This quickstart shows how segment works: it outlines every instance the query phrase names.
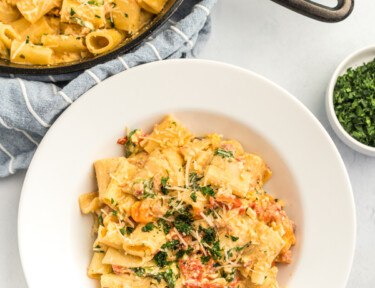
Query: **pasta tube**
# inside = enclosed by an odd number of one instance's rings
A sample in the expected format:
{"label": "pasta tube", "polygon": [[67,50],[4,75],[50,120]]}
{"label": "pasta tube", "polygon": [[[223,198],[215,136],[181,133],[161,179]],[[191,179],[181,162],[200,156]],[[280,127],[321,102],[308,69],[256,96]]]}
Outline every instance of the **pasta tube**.
{"label": "pasta tube", "polygon": [[61,5],[61,1],[63,0],[32,0],[34,1],[26,0],[18,0],[17,2],[17,6],[22,15],[31,23],[35,23],[43,16],[52,9],[56,7],[60,7]]}
{"label": "pasta tube", "polygon": [[136,0],[117,0],[113,3],[117,4],[112,13],[113,17],[114,24],[117,29],[127,31],[131,33],[135,32],[139,29],[140,19],[140,15],[141,9]]}
{"label": "pasta tube", "polygon": [[20,18],[21,16],[21,15],[17,8],[13,6],[12,6],[6,2],[2,1],[0,1],[0,22],[2,22],[6,24],[8,24]]}
{"label": "pasta tube", "polygon": [[158,14],[163,8],[167,0],[138,0],[139,5],[145,10],[155,14]]}
{"label": "pasta tube", "polygon": [[3,24],[0,23],[0,39],[7,48],[10,48],[12,44],[12,41],[16,39],[17,41],[20,37],[19,36],[13,28],[12,26]]}
{"label": "pasta tube", "polygon": [[99,54],[107,52],[116,46],[121,42],[123,38],[123,34],[122,34],[118,31],[114,29],[101,29],[103,30],[99,30],[89,33],[86,38],[86,45],[89,51],[94,54]]}
{"label": "pasta tube", "polygon": [[32,64],[47,65],[53,63],[52,58],[53,51],[50,48],[46,47],[29,44],[26,44],[26,42],[20,42],[16,40],[12,42],[11,49],[11,55],[10,60],[15,63]]}
{"label": "pasta tube", "polygon": [[65,35],[43,35],[41,41],[44,45],[49,47],[55,51],[60,52],[78,52],[87,50],[87,47],[85,45],[84,38],[82,37],[71,36]]}

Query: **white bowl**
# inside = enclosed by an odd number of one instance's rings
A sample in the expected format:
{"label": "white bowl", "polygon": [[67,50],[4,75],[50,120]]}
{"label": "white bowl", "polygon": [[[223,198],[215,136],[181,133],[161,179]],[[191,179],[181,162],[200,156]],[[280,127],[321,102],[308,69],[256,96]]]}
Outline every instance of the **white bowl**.
{"label": "white bowl", "polygon": [[248,71],[232,66],[203,60],[170,60],[144,65],[116,75],[93,88],[74,103],[55,123],[48,132],[36,152],[26,176],[19,206],[18,234],[20,254],[28,286],[34,288],[97,287],[96,282],[86,277],[86,268],[90,260],[93,240],[90,236],[92,217],[81,214],[77,200],[80,194],[96,189],[95,178],[92,164],[96,159],[123,155],[123,148],[115,142],[123,136],[125,124],[132,128],[143,128],[148,131],[168,113],[172,113],[188,128],[196,134],[218,132],[226,137],[240,140],[246,151],[260,153],[271,168],[274,174],[264,189],[277,198],[285,200],[287,213],[297,224],[296,236],[297,242],[293,248],[294,260],[291,265],[279,265],[278,279],[281,287],[296,288],[345,288],[354,254],[356,229],[354,202],[350,182],[343,162],[333,142],[319,122],[296,98],[269,81]]}
{"label": "white bowl", "polygon": [[375,147],[368,146],[358,141],[354,138],[348,134],[339,122],[337,118],[334,110],[333,99],[333,94],[336,82],[338,77],[345,74],[348,68],[356,68],[375,59],[375,46],[368,46],[353,53],[343,60],[334,72],[329,84],[326,95],[326,110],[328,117],[330,123],[333,129],[338,136],[343,142],[356,151],[369,156],[375,156]]}

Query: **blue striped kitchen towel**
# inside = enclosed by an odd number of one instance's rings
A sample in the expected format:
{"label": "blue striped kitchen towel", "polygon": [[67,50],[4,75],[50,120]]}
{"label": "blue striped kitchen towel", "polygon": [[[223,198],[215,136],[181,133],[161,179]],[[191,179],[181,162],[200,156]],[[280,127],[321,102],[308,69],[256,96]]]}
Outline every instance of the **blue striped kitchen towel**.
{"label": "blue striped kitchen towel", "polygon": [[195,57],[207,40],[211,30],[209,14],[216,0],[185,0],[183,4],[167,23],[159,30],[158,34],[131,52],[106,63],[98,65],[85,71],[61,75],[35,76],[0,75],[0,177],[4,177],[14,173],[18,170],[27,168],[38,145],[49,128],[62,112],[85,92],[105,79],[111,76],[135,66],[150,62],[174,58]]}

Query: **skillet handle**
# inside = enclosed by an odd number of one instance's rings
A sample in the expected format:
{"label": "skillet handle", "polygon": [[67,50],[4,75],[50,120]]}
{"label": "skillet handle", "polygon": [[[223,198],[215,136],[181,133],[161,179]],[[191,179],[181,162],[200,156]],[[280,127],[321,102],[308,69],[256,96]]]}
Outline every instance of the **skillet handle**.
{"label": "skillet handle", "polygon": [[271,0],[277,3],[296,12],[317,20],[324,22],[338,22],[343,20],[350,15],[354,7],[354,0],[337,0],[338,3],[336,7],[332,8],[306,0]]}

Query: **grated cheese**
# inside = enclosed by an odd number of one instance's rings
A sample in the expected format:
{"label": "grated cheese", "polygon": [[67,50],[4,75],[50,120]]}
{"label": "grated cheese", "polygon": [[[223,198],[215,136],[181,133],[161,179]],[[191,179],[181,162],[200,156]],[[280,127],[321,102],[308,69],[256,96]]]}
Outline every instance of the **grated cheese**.
{"label": "grated cheese", "polygon": [[188,245],[178,231],[175,227],[173,228],[179,238],[183,244],[187,247],[188,247]]}
{"label": "grated cheese", "polygon": [[178,191],[189,192],[190,190],[185,188],[174,186],[168,186],[170,187],[165,187],[165,189],[170,190],[174,190]]}
{"label": "grated cheese", "polygon": [[193,235],[198,241],[199,244],[202,249],[202,251],[205,257],[206,255],[207,257],[207,252],[201,242],[201,239],[199,235],[198,231],[191,231],[195,233],[195,235]]}
{"label": "grated cheese", "polygon": [[200,214],[203,218],[209,225],[209,226],[214,227],[214,225],[210,218],[209,218],[202,212],[200,212]]}

